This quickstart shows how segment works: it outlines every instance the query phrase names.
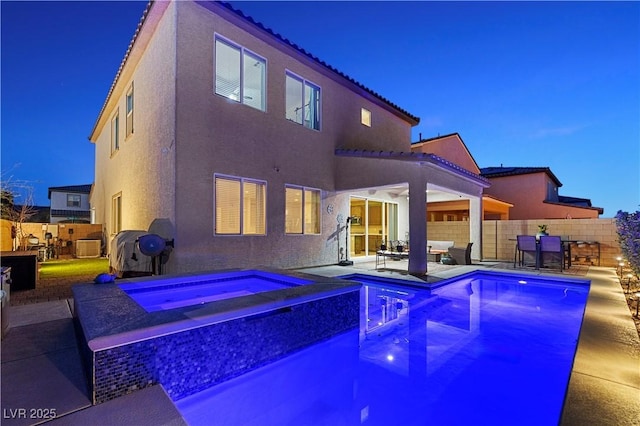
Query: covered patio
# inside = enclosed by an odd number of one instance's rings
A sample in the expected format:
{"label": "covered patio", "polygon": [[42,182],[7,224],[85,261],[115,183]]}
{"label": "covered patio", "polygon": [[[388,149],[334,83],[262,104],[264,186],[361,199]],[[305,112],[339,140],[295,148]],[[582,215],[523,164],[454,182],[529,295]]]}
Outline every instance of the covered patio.
{"label": "covered patio", "polygon": [[[336,191],[355,197],[362,197],[366,198],[367,194],[374,195],[380,190],[387,198],[398,200],[398,240],[408,240],[408,274],[421,275],[427,273],[428,208],[427,204],[430,197],[441,199],[448,196],[451,200],[466,198],[469,203],[469,242],[473,243],[471,258],[481,260],[482,234],[482,190],[490,185],[487,180],[434,154],[410,152],[378,151],[355,149],[338,149],[334,152],[337,158],[336,179]],[[367,243],[368,249],[373,243]]]}

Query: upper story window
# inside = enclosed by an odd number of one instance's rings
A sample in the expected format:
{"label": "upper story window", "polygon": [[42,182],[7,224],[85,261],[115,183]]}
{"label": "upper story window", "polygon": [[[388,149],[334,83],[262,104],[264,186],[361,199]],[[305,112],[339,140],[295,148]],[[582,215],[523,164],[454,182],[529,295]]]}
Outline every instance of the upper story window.
{"label": "upper story window", "polygon": [[126,95],[126,138],[133,133],[133,123],[134,101],[134,88],[132,83]]}
{"label": "upper story window", "polygon": [[371,127],[371,112],[365,108],[361,108],[361,124],[362,124],[368,127]]}
{"label": "upper story window", "polygon": [[287,71],[286,76],[286,118],[311,129],[320,130],[320,88],[316,85]]}
{"label": "upper story window", "polygon": [[285,233],[290,234],[320,234],[320,190],[302,187],[287,185],[285,188]]}
{"label": "upper story window", "polygon": [[119,150],[119,111],[116,112],[111,122],[111,154]]}
{"label": "upper story window", "polygon": [[78,194],[67,194],[67,207],[80,207],[81,201],[81,196]]}
{"label": "upper story window", "polygon": [[215,93],[240,103],[245,104],[262,111],[266,110],[266,60],[240,46],[234,44],[226,40],[216,37],[215,44]]}
{"label": "upper story window", "polygon": [[224,235],[266,235],[266,182],[244,178],[215,175],[214,203],[215,215],[215,234]]}

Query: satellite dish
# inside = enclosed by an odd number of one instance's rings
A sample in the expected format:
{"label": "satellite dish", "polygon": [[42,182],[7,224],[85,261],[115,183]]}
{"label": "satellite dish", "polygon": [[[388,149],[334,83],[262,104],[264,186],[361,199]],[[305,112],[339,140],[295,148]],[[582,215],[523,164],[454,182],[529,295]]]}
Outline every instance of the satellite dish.
{"label": "satellite dish", "polygon": [[166,246],[166,242],[165,239],[155,234],[146,234],[138,238],[138,243],[141,253],[147,256],[153,257],[158,256],[163,252]]}

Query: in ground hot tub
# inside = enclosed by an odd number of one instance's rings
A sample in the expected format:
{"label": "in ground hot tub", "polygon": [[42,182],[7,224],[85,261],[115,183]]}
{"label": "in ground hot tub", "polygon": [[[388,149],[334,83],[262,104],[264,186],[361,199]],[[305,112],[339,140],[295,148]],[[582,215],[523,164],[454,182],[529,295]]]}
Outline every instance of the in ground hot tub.
{"label": "in ground hot tub", "polygon": [[286,289],[301,285],[310,284],[314,281],[306,279],[263,271],[251,270],[251,271],[219,273],[212,275],[208,274],[189,277],[181,277],[162,279],[154,279],[118,285],[121,289],[147,311],[151,312],[207,303],[209,302],[277,290]]}
{"label": "in ground hot tub", "polygon": [[278,270],[234,270],[221,272],[137,278],[120,280],[115,284],[87,284],[74,286],[74,313],[83,337],[83,353],[92,391],[93,404],[101,403],[149,386],[161,383],[172,399],[177,400],[281,358],[297,350],[359,326],[359,291],[361,284],[339,279]]}

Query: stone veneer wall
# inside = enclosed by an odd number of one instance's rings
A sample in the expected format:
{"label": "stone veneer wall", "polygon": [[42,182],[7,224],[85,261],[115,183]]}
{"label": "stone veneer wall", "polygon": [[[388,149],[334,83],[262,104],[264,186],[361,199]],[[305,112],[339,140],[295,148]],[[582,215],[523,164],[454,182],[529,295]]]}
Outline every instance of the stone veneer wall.
{"label": "stone veneer wall", "polygon": [[[492,260],[513,261],[516,235],[535,235],[538,231],[538,225],[547,224],[549,235],[559,235],[568,237],[573,240],[590,241],[598,241],[600,245],[600,266],[617,267],[616,257],[621,254],[617,238],[615,218],[606,218],[602,219],[548,219],[526,220],[483,220],[483,260]],[[464,221],[456,222],[428,222],[427,227],[428,240],[454,240],[456,247],[464,247],[469,241],[469,223]]]}
{"label": "stone veneer wall", "polygon": [[241,318],[94,352],[84,349],[84,354],[92,366],[92,391],[94,404],[105,402],[155,384],[162,384],[168,394],[173,400],[177,400],[282,358],[294,351],[359,326],[359,290],[348,293],[288,307],[265,313]]}

